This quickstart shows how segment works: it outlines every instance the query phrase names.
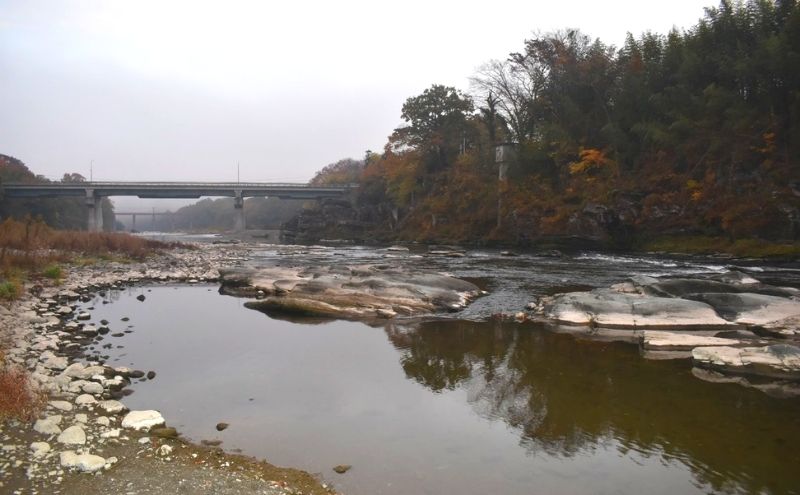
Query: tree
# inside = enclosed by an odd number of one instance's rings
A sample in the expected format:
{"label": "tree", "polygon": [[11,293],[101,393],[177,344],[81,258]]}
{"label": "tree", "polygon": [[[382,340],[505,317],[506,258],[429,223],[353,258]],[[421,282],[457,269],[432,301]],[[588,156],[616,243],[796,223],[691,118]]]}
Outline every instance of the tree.
{"label": "tree", "polygon": [[441,169],[452,163],[454,157],[463,150],[468,128],[467,118],[474,110],[471,98],[452,87],[434,84],[419,96],[408,98],[402,108],[401,116],[409,125],[396,129],[390,139],[390,144],[394,151],[401,151],[405,148],[416,149],[424,154],[431,169],[434,170]]}

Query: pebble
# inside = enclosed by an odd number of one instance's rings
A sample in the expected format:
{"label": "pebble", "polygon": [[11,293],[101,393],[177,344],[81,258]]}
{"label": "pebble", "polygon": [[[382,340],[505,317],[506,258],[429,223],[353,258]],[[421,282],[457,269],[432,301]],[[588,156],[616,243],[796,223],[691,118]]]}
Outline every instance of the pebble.
{"label": "pebble", "polygon": [[343,474],[350,470],[353,467],[350,465],[338,465],[334,467],[333,468],[334,471],[339,474]]}

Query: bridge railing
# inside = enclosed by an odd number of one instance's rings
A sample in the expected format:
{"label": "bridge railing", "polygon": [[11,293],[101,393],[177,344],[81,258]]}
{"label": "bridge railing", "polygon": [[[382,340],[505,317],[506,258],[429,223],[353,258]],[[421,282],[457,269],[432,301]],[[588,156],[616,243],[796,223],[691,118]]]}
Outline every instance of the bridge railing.
{"label": "bridge railing", "polygon": [[217,187],[232,188],[253,187],[257,188],[262,187],[278,187],[297,188],[301,189],[308,188],[315,188],[348,189],[357,187],[357,184],[332,185],[317,186],[306,183],[288,183],[282,182],[278,183],[268,182],[195,182],[173,181],[139,181],[133,182],[111,181],[93,181],[91,182],[58,182],[36,183],[22,183],[8,182],[0,184],[0,187],[62,187],[66,186],[84,188],[111,187],[155,187],[159,186],[170,187]]}

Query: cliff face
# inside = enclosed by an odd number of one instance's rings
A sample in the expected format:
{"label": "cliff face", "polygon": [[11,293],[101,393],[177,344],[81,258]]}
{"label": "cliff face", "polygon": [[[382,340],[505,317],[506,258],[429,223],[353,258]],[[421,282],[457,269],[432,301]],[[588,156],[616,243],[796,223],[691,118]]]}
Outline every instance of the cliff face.
{"label": "cliff face", "polygon": [[304,209],[292,219],[282,225],[282,241],[289,243],[310,243],[317,242],[323,239],[337,239],[363,242],[370,232],[375,230],[376,224],[364,219],[367,215],[347,200],[327,199],[321,201],[313,207]]}
{"label": "cliff face", "polygon": [[[550,210],[512,211],[503,217],[501,229],[495,226],[489,231],[454,210],[450,215],[432,215],[418,210],[393,208],[389,205],[358,204],[355,200],[326,200],[306,209],[283,226],[283,241],[291,243],[311,243],[323,240],[346,240],[359,243],[405,241],[514,245],[521,246],[548,244],[589,248],[634,248],[652,239],[692,236],[725,237],[731,240],[753,238],[776,241],[791,242],[800,238],[800,212],[797,205],[790,203],[774,205],[755,211],[749,209],[730,219],[709,222],[704,219],[713,213],[694,204],[644,201],[640,193],[619,194],[610,202],[568,206],[557,212]],[[735,228],[735,222],[746,223],[758,222],[756,228],[734,238],[724,227]]]}

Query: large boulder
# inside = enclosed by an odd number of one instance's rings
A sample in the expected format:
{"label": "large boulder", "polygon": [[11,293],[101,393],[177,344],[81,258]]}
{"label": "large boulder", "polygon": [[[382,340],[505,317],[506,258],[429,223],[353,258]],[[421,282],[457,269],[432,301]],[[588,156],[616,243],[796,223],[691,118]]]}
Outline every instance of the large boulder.
{"label": "large boulder", "polygon": [[236,295],[259,296],[259,300],[248,303],[248,307],[269,312],[298,315],[356,319],[389,318],[399,315],[418,315],[444,311],[455,311],[464,308],[469,302],[480,294],[479,288],[472,283],[442,274],[412,270],[386,265],[361,265],[357,266],[294,267],[272,267],[257,269],[241,269],[221,270],[220,277],[224,292]]}

